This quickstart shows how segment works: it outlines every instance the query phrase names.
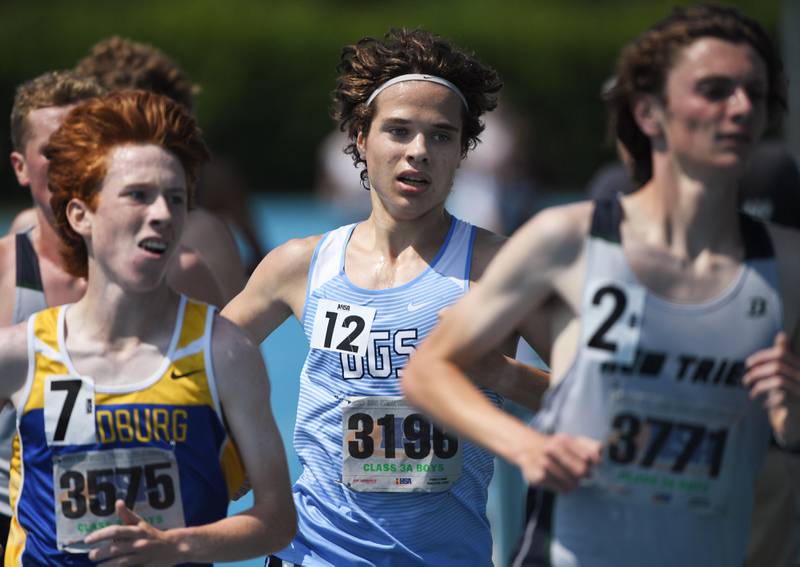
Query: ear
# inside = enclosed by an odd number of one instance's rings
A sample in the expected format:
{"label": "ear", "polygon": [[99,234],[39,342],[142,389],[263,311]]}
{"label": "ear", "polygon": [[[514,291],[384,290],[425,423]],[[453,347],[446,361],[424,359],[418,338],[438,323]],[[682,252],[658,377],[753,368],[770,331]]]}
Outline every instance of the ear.
{"label": "ear", "polygon": [[362,129],[357,133],[356,144],[359,153],[363,160],[366,153],[366,142],[367,138]]}
{"label": "ear", "polygon": [[30,181],[27,169],[27,164],[24,155],[14,150],[10,155],[10,160],[11,164],[20,186],[29,186]]}
{"label": "ear", "polygon": [[66,216],[70,226],[75,232],[84,237],[89,237],[92,225],[92,212],[84,202],[77,198],[73,198],[68,203],[66,207]]}
{"label": "ear", "polygon": [[659,137],[663,134],[662,123],[664,116],[664,111],[662,103],[653,95],[643,95],[636,100],[633,105],[633,116],[637,124],[644,134],[649,137]]}

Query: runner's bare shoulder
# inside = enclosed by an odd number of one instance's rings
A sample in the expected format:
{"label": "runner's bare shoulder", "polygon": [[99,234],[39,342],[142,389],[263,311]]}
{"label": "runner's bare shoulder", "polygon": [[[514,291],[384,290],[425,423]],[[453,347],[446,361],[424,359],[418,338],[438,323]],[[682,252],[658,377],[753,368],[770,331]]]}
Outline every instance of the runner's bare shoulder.
{"label": "runner's bare shoulder", "polygon": [[472,259],[470,271],[470,280],[474,282],[478,280],[494,257],[508,240],[508,238],[477,226],[473,243]]}
{"label": "runner's bare shoulder", "polygon": [[480,277],[484,268],[503,247],[512,248],[517,257],[524,256],[529,267],[548,266],[554,268],[572,265],[582,250],[585,239],[589,229],[593,207],[591,202],[583,202],[546,208],[538,213],[519,228],[509,239],[481,229],[476,236],[475,245],[476,257],[473,261],[472,279]]}
{"label": "runner's bare shoulder", "polygon": [[581,254],[590,228],[593,209],[593,203],[588,201],[574,203],[547,208],[537,214],[519,229],[512,238],[524,244],[531,256],[532,267],[568,268],[573,265]]}
{"label": "runner's bare shoulder", "polygon": [[15,298],[16,274],[16,234],[10,234],[0,238],[0,326],[6,326],[12,324]]}
{"label": "runner's bare shoulder", "polygon": [[302,283],[304,288],[304,283],[307,276],[315,248],[321,239],[323,235],[315,235],[303,238],[291,239],[270,251],[262,260],[251,278],[255,280],[267,278],[273,281],[280,282],[282,286],[292,287]]}
{"label": "runner's bare shoulder", "polygon": [[0,328],[0,374],[3,378],[0,382],[0,400],[7,400],[24,387],[28,369],[28,358],[27,321],[12,326]]}

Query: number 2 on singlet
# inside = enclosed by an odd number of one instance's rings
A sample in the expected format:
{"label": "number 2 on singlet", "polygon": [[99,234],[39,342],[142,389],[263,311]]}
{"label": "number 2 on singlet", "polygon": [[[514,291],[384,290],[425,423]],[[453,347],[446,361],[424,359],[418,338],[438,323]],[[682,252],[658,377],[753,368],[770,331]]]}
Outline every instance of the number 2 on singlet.
{"label": "number 2 on singlet", "polygon": [[612,280],[594,279],[588,282],[584,295],[584,302],[582,314],[582,344],[590,357],[602,360],[630,364],[634,362],[641,332],[645,298],[645,290],[637,285]]}

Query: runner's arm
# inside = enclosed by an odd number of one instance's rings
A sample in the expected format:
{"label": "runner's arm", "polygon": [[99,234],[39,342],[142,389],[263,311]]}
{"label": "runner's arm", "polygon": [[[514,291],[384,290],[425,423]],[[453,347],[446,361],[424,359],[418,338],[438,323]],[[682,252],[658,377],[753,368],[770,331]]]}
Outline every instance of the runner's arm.
{"label": "runner's arm", "polygon": [[30,207],[19,212],[14,218],[9,226],[7,234],[15,234],[19,232],[22,232],[36,226],[37,220],[36,210],[34,207]]}
{"label": "runner's arm", "polygon": [[181,245],[177,253],[177,257],[168,272],[167,279],[173,289],[190,297],[219,307],[223,306],[223,296],[214,276],[211,271],[197,253]]}
{"label": "runner's arm", "polygon": [[[514,335],[470,366],[466,373],[472,380],[533,411],[538,410],[543,396],[549,384],[549,373],[516,360],[515,355],[519,337]],[[473,244],[473,251],[470,269],[470,278],[472,287],[480,284],[476,282],[481,278],[487,267],[508,239],[484,229],[475,228],[476,232]]]}
{"label": "runner's arm", "polygon": [[294,313],[298,319],[302,316],[308,271],[314,249],[320,237],[316,236],[303,239],[292,240],[274,249],[261,261],[244,288],[222,311],[222,315],[235,323],[248,332],[256,343],[260,343],[275,329]]}
{"label": "runner's arm", "polygon": [[537,411],[540,407],[542,398],[549,386],[550,374],[543,370],[519,361],[510,356],[501,354],[498,350],[494,350],[469,367],[465,373],[472,381],[480,384],[500,394],[504,397],[532,411]]}
{"label": "runner's arm", "polygon": [[445,313],[440,323],[412,357],[403,378],[403,387],[408,399],[448,426],[520,467],[528,480],[562,491],[573,489],[580,478],[588,474],[590,466],[599,459],[599,450],[595,443],[562,435],[548,436],[534,431],[517,419],[494,407],[467,378],[465,370],[501,343],[554,292],[553,283],[562,267],[574,261],[582,245],[582,238],[570,237],[571,226],[563,211],[548,212],[537,216],[518,232],[499,253],[481,280],[459,303]]}
{"label": "runner's arm", "polygon": [[24,388],[27,375],[28,365],[27,321],[11,327],[0,328],[0,374],[3,378],[0,382],[0,405],[6,401],[12,400],[16,406],[20,401],[13,398]]}

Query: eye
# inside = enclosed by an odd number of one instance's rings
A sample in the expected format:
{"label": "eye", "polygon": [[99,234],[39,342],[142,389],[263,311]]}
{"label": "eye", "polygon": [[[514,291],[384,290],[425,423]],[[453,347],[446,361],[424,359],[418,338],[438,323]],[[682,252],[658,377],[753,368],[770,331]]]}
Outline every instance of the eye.
{"label": "eye", "polygon": [[437,142],[445,143],[450,141],[452,139],[450,135],[446,133],[442,132],[438,132],[433,135],[433,139]]}
{"label": "eye", "polygon": [[760,102],[766,99],[767,94],[767,90],[765,86],[761,84],[751,84],[746,86],[746,90],[751,102],[755,103]]}
{"label": "eye", "polygon": [[387,129],[388,133],[394,137],[400,138],[405,137],[408,133],[408,129],[404,127],[394,126]]}
{"label": "eye", "polygon": [[137,202],[144,202],[148,199],[145,191],[141,190],[131,190],[126,193],[127,197]]}
{"label": "eye", "polygon": [[181,205],[186,201],[184,193],[171,193],[167,195],[168,202],[173,205]]}
{"label": "eye", "polygon": [[698,93],[709,101],[720,101],[730,97],[734,90],[734,86],[732,82],[727,80],[711,80],[702,82],[698,85],[697,90]]}

